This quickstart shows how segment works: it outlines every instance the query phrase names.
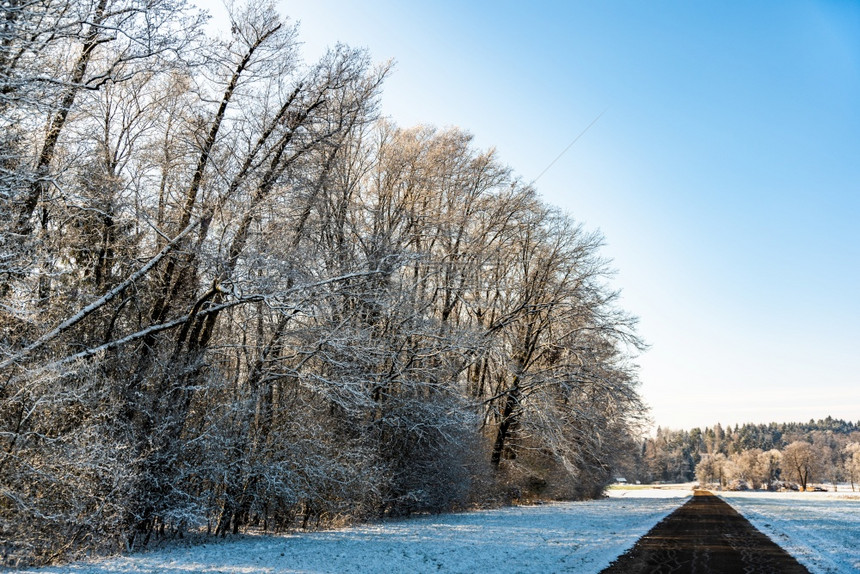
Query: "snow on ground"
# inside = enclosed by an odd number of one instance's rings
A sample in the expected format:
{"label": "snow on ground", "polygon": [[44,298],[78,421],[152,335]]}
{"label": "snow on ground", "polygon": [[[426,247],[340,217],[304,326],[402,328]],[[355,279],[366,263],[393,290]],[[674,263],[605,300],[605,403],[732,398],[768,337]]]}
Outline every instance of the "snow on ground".
{"label": "snow on ground", "polygon": [[747,491],[743,492],[716,492],[758,528],[815,574],[846,574],[860,572],[860,493],[842,492],[768,492]]}
{"label": "snow on ground", "polygon": [[635,486],[629,485],[616,485],[610,486],[606,493],[610,497],[617,498],[670,498],[683,497],[692,495],[693,490],[697,483],[685,483]]}
{"label": "snow on ground", "polygon": [[608,498],[594,501],[561,503],[422,517],[330,531],[276,536],[247,536],[235,541],[156,551],[98,561],[29,571],[41,574],[116,574],[272,573],[441,572],[556,572],[597,573],[629,548],[654,525],[682,504],[692,494],[689,489],[641,489],[637,490],[610,490]]}

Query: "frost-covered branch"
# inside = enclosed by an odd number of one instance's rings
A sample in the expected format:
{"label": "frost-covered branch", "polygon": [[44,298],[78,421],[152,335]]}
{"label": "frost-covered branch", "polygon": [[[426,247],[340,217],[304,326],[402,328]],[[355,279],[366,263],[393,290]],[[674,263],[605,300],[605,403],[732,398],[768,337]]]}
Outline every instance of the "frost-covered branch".
{"label": "frost-covered branch", "polygon": [[18,363],[23,360],[34,351],[54,339],[121,294],[130,286],[145,276],[167,255],[177,246],[180,242],[199,222],[192,222],[166,245],[144,265],[124,281],[110,290],[101,297],[83,308],[29,345],[16,352],[9,358],[0,363],[0,370],[14,363]]}

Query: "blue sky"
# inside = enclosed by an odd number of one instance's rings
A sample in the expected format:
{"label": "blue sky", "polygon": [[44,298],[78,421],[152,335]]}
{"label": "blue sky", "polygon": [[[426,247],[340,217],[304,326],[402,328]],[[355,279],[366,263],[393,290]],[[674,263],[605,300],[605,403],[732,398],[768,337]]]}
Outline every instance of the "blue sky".
{"label": "blue sky", "polygon": [[396,66],[384,89],[383,112],[402,125],[457,126],[473,134],[478,147],[491,148],[527,182],[535,178],[602,111],[606,114],[535,183],[544,198],[606,237],[605,255],[612,259],[625,308],[640,317],[640,332],[652,348],[638,359],[643,393],[657,424],[674,428],[833,416],[860,421],[860,105],[860,2],[642,2],[388,1],[280,1],[280,11],[301,23],[300,39],[309,60],[337,41],[368,49],[374,61],[396,60]]}

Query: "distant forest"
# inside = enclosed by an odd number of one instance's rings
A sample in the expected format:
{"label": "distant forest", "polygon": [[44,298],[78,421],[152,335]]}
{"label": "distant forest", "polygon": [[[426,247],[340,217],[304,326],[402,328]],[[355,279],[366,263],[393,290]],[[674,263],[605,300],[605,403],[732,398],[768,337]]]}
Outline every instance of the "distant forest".
{"label": "distant forest", "polygon": [[374,65],[364,51],[336,45],[316,63],[302,60],[297,28],[263,1],[231,5],[231,27],[224,41],[205,37],[205,17],[182,0],[11,0],[3,3],[0,26],[0,558],[5,566],[43,564],[85,555],[128,551],[193,532],[220,536],[252,529],[271,531],[496,504],[533,497],[580,498],[598,496],[629,452],[636,452],[645,409],[637,393],[635,357],[642,349],[635,318],[619,307],[600,237],[544,201],[491,151],[477,150],[466,132],[425,126],[403,129],[386,120],[378,102],[389,67]]}
{"label": "distant forest", "polygon": [[[809,482],[857,482],[860,477],[860,422],[852,422],[829,417],[817,421],[811,420],[806,423],[781,423],[736,425],[725,429],[719,424],[712,428],[685,430],[673,430],[658,428],[654,437],[645,439],[637,456],[627,462],[625,479],[643,482],[681,482],[713,478],[713,473],[722,474],[722,482],[728,485],[733,480],[743,480],[748,483],[780,479],[795,480],[805,486]],[[780,465],[779,460],[769,461],[763,466],[771,466],[773,471],[756,481],[747,480],[743,467],[753,465],[751,452],[763,459],[770,453],[777,459],[790,447],[805,450],[804,443],[810,446],[805,477],[785,461]],[[718,467],[712,471],[705,468],[710,464]]]}

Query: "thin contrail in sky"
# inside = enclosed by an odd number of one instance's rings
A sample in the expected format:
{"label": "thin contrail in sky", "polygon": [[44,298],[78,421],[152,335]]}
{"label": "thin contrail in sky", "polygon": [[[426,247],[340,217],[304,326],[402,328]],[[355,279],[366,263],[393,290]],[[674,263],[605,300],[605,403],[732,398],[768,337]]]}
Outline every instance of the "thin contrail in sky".
{"label": "thin contrail in sky", "polygon": [[574,138],[564,150],[544,168],[537,177],[535,177],[529,185],[532,185],[554,165],[577,141],[607,112],[608,108],[606,108]]}

